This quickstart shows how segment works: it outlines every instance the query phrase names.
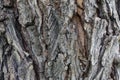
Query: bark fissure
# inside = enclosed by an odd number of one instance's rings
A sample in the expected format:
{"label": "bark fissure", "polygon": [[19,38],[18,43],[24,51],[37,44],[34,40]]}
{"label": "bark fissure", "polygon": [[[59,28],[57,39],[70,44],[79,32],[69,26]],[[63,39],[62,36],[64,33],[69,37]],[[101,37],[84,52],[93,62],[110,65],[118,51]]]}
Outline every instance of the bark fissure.
{"label": "bark fissure", "polygon": [[120,0],[0,0],[0,80],[120,80],[120,56],[119,51],[120,53],[119,46],[120,38],[119,34],[120,30],[120,13],[119,9],[120,5]]}

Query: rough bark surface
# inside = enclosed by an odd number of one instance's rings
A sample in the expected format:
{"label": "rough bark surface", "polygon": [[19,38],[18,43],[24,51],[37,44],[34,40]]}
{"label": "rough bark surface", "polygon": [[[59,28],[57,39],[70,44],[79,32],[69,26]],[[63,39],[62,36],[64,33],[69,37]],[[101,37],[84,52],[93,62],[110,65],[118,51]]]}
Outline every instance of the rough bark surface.
{"label": "rough bark surface", "polygon": [[120,80],[120,52],[119,48],[120,38],[120,0],[0,0],[0,80]]}

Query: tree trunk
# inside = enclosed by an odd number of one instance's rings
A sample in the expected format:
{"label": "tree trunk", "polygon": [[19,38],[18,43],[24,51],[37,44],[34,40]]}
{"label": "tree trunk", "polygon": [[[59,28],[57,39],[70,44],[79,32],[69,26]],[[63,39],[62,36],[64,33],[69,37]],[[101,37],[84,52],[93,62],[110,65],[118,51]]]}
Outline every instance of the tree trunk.
{"label": "tree trunk", "polygon": [[120,80],[120,55],[119,51],[120,31],[120,10],[119,12],[120,6],[120,0],[0,0],[0,80]]}

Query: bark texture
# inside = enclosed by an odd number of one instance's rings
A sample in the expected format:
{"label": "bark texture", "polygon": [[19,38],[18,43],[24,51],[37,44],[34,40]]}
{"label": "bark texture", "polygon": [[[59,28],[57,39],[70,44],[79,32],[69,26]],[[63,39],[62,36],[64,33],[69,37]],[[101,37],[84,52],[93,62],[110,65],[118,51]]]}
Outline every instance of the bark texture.
{"label": "bark texture", "polygon": [[120,0],[0,0],[0,80],[120,80],[120,52],[119,48],[120,38]]}

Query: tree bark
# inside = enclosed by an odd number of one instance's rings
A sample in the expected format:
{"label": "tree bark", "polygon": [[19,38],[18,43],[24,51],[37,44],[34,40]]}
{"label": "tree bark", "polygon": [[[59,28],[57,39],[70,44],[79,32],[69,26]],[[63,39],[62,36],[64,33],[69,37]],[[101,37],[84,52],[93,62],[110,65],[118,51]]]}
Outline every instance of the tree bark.
{"label": "tree bark", "polygon": [[0,80],[120,80],[120,52],[119,48],[120,38],[120,0],[0,0]]}

